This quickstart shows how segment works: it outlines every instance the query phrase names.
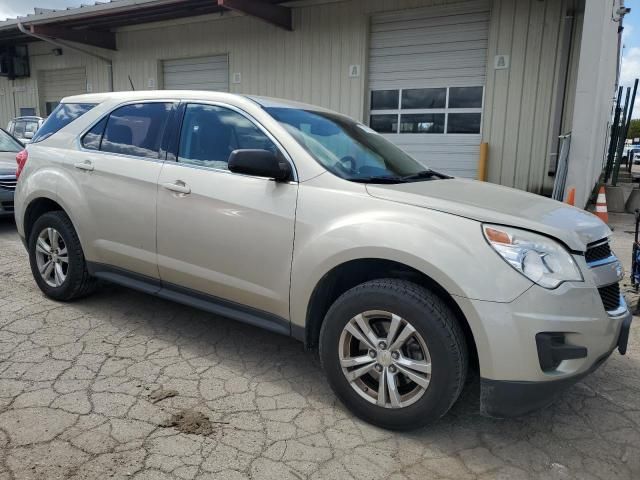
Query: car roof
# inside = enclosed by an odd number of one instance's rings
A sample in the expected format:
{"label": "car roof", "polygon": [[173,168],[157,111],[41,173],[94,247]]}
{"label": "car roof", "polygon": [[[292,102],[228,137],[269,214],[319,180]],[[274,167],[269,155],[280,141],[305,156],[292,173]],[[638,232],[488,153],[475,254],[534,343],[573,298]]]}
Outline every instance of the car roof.
{"label": "car roof", "polygon": [[182,90],[143,90],[139,91],[131,91],[109,92],[85,94],[72,96],[62,99],[61,103],[94,103],[98,104],[108,100],[127,101],[175,98],[209,101],[248,99],[265,108],[273,107],[288,108],[296,108],[320,111],[327,110],[317,106],[289,100],[263,96],[246,95],[214,91]]}
{"label": "car roof", "polygon": [[12,119],[13,120],[41,120],[44,118],[37,116],[19,116]]}

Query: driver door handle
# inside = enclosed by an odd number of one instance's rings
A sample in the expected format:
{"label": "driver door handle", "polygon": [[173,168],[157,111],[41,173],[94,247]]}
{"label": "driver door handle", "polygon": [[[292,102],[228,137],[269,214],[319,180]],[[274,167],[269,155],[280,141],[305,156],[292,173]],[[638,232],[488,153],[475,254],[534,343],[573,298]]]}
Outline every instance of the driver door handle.
{"label": "driver door handle", "polygon": [[163,183],[162,186],[166,189],[171,191],[174,192],[182,194],[189,194],[191,193],[191,189],[183,182],[178,180],[174,183]]}
{"label": "driver door handle", "polygon": [[88,171],[92,171],[94,170],[94,166],[91,162],[87,160],[87,161],[75,163],[74,167],[78,169]]}

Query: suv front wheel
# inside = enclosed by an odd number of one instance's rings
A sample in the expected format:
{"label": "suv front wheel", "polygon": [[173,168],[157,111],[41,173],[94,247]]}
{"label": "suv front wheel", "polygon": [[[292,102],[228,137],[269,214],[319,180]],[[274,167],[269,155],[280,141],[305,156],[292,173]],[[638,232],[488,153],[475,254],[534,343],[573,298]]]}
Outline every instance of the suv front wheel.
{"label": "suv front wheel", "polygon": [[463,333],[454,314],[440,298],[432,292],[416,284],[404,280],[382,279],[364,283],[351,289],[338,298],[327,313],[320,334],[320,358],[331,387],[343,403],[364,420],[384,428],[400,430],[414,429],[427,424],[443,416],[458,398],[465,381],[467,366],[467,349]]}
{"label": "suv front wheel", "polygon": [[31,229],[28,245],[31,270],[35,280],[40,289],[50,298],[62,301],[69,301],[83,296],[89,293],[94,286],[95,281],[88,273],[84,256],[77,234],[69,218],[64,212],[55,211],[44,214],[37,219]]}

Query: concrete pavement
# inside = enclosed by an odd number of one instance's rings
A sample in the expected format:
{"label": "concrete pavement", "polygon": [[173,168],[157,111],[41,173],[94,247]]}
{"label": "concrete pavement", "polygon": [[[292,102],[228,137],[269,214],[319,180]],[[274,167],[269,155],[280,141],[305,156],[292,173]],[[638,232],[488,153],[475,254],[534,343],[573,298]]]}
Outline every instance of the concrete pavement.
{"label": "concrete pavement", "polygon": [[[615,353],[601,369],[568,391],[550,408],[519,419],[500,421],[479,416],[477,381],[469,385],[451,412],[435,425],[413,433],[391,433],[356,420],[333,396],[325,381],[314,354],[305,352],[296,341],[119,287],[103,286],[95,295],[69,305],[45,299],[31,277],[26,254],[10,221],[0,221],[0,479],[252,479],[491,479],[640,479],[640,324],[633,326],[628,356],[622,357]],[[630,257],[631,216],[614,216],[614,248],[628,265]]]}

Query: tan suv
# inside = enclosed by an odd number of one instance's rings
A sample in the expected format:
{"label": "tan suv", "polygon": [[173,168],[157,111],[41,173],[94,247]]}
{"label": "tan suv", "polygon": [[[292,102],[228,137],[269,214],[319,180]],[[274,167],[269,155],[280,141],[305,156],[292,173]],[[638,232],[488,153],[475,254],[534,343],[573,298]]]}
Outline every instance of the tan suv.
{"label": "tan suv", "polygon": [[15,212],[18,230],[28,250],[35,281],[47,296],[64,302],[88,294],[97,278],[107,280],[300,339],[307,348],[318,348],[328,380],[338,397],[359,416],[385,428],[404,429],[419,427],[444,415],[458,398],[470,366],[480,371],[482,413],[498,416],[517,415],[551,403],[554,394],[597,368],[616,349],[625,352],[631,319],[618,285],[623,270],[609,247],[610,229],[590,213],[534,195],[490,184],[454,178],[431,171],[366,126],[334,112],[287,101],[210,92],[160,91],[84,95],[65,99],[18,158]]}

